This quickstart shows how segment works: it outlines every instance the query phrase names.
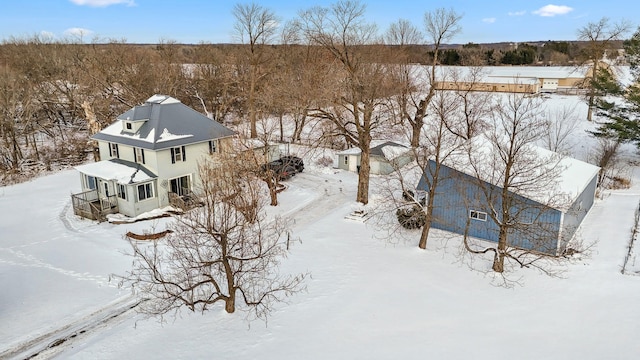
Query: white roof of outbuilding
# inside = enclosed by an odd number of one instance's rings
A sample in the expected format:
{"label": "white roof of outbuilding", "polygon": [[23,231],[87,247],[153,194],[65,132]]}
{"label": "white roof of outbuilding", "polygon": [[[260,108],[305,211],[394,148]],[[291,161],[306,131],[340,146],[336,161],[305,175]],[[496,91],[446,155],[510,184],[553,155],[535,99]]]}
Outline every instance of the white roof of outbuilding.
{"label": "white roof of outbuilding", "polygon": [[[371,156],[378,156],[386,158],[388,160],[392,160],[408,152],[410,149],[406,146],[402,144],[391,141],[383,140],[373,140],[371,146]],[[361,152],[361,148],[354,147],[335,153],[338,155],[359,155]]]}
{"label": "white roof of outbuilding", "polygon": [[[578,67],[572,67],[566,66],[562,67],[528,66],[484,66],[475,68],[464,66],[438,66],[436,72],[436,77],[438,81],[453,81],[454,78],[460,81],[468,81],[472,72],[478,69],[480,70],[479,77],[474,81],[489,83],[520,83],[524,84],[536,82],[540,79],[584,78],[588,70],[586,66]],[[423,65],[419,71],[427,71]]]}
{"label": "white roof of outbuilding", "polygon": [[337,152],[335,153],[338,155],[357,155],[361,154],[361,149],[356,147],[352,147],[354,148],[351,148]]}
{"label": "white roof of outbuilding", "polygon": [[571,78],[581,78],[585,77],[587,69],[586,67],[555,67],[533,66],[495,66],[491,67],[485,67],[488,71],[488,77],[504,77],[537,78],[552,78],[556,79]]}
{"label": "white roof of outbuilding", "polygon": [[[599,171],[599,167],[573,158],[567,157],[537,146],[529,145],[524,152],[537,164],[524,172],[526,177],[514,178],[512,182],[522,184],[521,186],[514,186],[514,191],[519,195],[565,212],[582,193]],[[500,187],[503,181],[503,175],[500,171],[494,172],[492,168],[496,166],[500,167],[502,162],[498,157],[499,153],[494,144],[483,135],[479,135],[471,140],[465,147],[455,151],[447,158],[444,164],[449,167],[473,177],[479,176],[481,180]],[[555,178],[547,179],[543,175],[545,172],[554,174]],[[548,181],[546,189],[540,187],[542,181]],[[475,169],[488,169],[479,175]]]}

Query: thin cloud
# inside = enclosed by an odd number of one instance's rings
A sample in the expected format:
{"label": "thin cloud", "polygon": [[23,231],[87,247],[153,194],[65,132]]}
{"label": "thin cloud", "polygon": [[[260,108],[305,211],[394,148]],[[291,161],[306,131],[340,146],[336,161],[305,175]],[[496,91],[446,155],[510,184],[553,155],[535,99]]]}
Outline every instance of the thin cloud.
{"label": "thin cloud", "polygon": [[51,41],[55,39],[56,37],[54,33],[52,32],[43,30],[43,31],[40,32],[40,39],[42,39],[44,41]]}
{"label": "thin cloud", "polygon": [[483,18],[482,21],[486,23],[495,23],[496,19],[497,18]]}
{"label": "thin cloud", "polygon": [[84,38],[93,34],[93,31],[87,29],[75,27],[76,28],[70,28],[64,31],[64,35],[70,37],[76,38],[80,40],[83,40]]}
{"label": "thin cloud", "polygon": [[526,11],[517,11],[515,12],[508,12],[508,15],[511,16],[521,16],[526,14]]}
{"label": "thin cloud", "polygon": [[69,0],[73,3],[80,6],[101,7],[105,7],[113,5],[124,4],[128,6],[134,6],[136,5],[134,0]]}
{"label": "thin cloud", "polygon": [[562,5],[557,5],[549,4],[533,12],[533,14],[539,15],[545,17],[552,17],[558,15],[563,15],[568,13],[574,10],[574,9],[568,6]]}

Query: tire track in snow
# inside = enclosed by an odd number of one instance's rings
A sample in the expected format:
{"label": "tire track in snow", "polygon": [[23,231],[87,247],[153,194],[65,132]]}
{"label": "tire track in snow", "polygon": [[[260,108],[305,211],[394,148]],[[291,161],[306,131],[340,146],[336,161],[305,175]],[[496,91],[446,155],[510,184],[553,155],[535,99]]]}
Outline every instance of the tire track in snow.
{"label": "tire track in snow", "polygon": [[104,276],[95,275],[91,275],[88,273],[79,273],[74,271],[61,268],[55,266],[42,261],[34,256],[9,248],[2,249],[22,261],[0,260],[1,263],[5,263],[10,265],[37,268],[41,268],[53,271],[79,280],[96,282],[97,284],[111,286],[115,287],[115,285],[111,284],[108,278]]}
{"label": "tire track in snow", "polygon": [[61,221],[66,229],[72,232],[79,233],[80,231],[71,224],[67,215],[68,214],[71,207],[71,201],[68,201],[60,213],[59,216],[60,221]]}
{"label": "tire track in snow", "polygon": [[0,352],[0,359],[27,359],[50,358],[64,351],[68,346],[94,332],[113,325],[128,318],[126,315],[131,314],[141,302],[132,296],[126,296],[105,307],[97,310],[90,314],[59,328],[48,332],[42,335],[15,345],[6,350]]}
{"label": "tire track in snow", "polygon": [[342,205],[350,201],[350,194],[345,193],[344,183],[340,180],[335,179],[320,175],[307,173],[299,173],[289,181],[291,187],[297,187],[305,189],[317,189],[317,195],[314,199],[300,207],[293,209],[286,214],[293,222],[292,226],[298,228],[309,224],[321,218]]}

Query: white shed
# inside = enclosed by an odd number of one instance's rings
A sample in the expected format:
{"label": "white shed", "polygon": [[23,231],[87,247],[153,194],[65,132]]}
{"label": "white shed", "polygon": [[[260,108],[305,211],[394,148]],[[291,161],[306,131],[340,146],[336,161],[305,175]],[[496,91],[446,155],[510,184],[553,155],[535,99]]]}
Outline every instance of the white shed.
{"label": "white shed", "polygon": [[[378,174],[383,175],[390,174],[395,168],[399,168],[412,161],[414,157],[411,149],[404,145],[395,142],[387,141],[383,141],[370,149],[370,169],[371,174]],[[345,170],[354,172],[358,172],[361,161],[361,150],[358,148],[352,148],[338,152],[334,161],[334,167]]]}

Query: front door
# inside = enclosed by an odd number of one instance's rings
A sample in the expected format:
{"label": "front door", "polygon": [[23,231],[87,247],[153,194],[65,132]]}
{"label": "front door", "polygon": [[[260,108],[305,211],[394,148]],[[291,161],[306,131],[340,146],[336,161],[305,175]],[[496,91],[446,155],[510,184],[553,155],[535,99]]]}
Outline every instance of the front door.
{"label": "front door", "polygon": [[99,178],[98,183],[99,183],[98,190],[99,193],[102,198],[107,198],[111,195],[113,194],[113,190],[111,186],[108,181],[100,179]]}

